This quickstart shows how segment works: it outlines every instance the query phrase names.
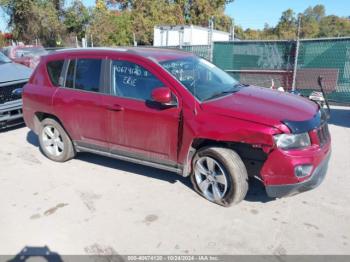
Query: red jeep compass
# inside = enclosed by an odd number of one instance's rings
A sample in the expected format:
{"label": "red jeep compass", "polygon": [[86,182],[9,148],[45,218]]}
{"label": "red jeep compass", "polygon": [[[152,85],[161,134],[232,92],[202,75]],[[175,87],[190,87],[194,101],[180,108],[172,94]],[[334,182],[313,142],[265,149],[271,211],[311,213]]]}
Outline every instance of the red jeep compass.
{"label": "red jeep compass", "polygon": [[79,49],[60,51],[44,57],[24,89],[23,98],[24,119],[28,127],[38,134],[42,152],[50,159],[61,162],[71,159],[79,152],[90,152],[175,172],[183,176],[190,176],[195,190],[208,200],[224,206],[237,203],[244,199],[248,189],[248,177],[252,176],[262,181],[270,198],[291,195],[311,189],[319,185],[325,176],[331,149],[330,137],[325,115],[318,105],[303,98],[273,90],[241,84],[211,63],[192,54],[178,51],[140,48],[116,49],[100,49]]}

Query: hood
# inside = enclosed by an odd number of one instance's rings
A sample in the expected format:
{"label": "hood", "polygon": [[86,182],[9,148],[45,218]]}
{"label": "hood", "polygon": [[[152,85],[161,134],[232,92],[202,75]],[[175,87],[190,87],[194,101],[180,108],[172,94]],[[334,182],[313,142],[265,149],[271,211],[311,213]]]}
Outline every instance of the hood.
{"label": "hood", "polygon": [[16,81],[25,79],[29,79],[31,75],[33,70],[25,66],[19,64],[13,63],[2,63],[4,64],[0,64],[0,83]]}
{"label": "hood", "polygon": [[318,106],[314,103],[305,98],[291,94],[265,88],[251,86],[244,87],[239,91],[230,95],[203,103],[201,105],[202,109],[207,112],[245,120],[254,122],[270,126],[277,127],[281,126],[282,121],[306,121],[312,119],[317,114]]}

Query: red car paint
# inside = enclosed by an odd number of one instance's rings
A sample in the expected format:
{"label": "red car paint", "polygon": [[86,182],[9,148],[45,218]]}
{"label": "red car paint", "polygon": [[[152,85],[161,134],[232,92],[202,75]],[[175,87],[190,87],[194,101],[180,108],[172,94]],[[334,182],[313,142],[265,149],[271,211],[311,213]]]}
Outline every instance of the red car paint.
{"label": "red car paint", "polygon": [[[237,143],[260,149],[267,155],[260,172],[260,178],[266,186],[275,185],[288,185],[306,181],[309,177],[298,178],[294,174],[294,166],[301,164],[313,164],[313,171],[327,158],[331,149],[330,139],[321,147],[316,128],[309,130],[312,145],[302,149],[284,150],[277,148],[272,135],[292,132],[282,121],[306,121],[314,117],[319,109],[315,103],[303,98],[273,90],[249,86],[242,88],[239,92],[205,102],[199,102],[187,89],[159,64],[159,62],[194,56],[191,54],[172,50],[144,49],[130,49],[126,50],[112,49],[90,49],[61,51],[42,58],[31,79],[24,89],[23,98],[24,119],[28,127],[37,132],[36,114],[43,113],[57,117],[68,133],[73,141],[94,145],[98,148],[107,148],[111,152],[128,152],[146,159],[180,167],[185,175],[190,174],[192,157],[191,151],[195,141],[202,140],[214,142]],[[46,64],[50,61],[77,58],[97,58],[107,60],[126,60],[138,64],[151,72],[169,88],[177,100],[178,106],[160,110],[156,110],[143,101],[115,96],[53,86],[47,72]]]}

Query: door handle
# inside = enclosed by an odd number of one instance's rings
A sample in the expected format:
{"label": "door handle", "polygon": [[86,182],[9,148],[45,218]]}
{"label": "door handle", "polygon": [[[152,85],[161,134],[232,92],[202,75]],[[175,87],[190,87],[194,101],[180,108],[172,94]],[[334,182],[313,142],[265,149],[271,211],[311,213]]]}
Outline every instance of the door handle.
{"label": "door handle", "polygon": [[113,104],[115,105],[108,105],[107,108],[108,110],[113,111],[123,111],[124,109],[121,105],[117,104]]}

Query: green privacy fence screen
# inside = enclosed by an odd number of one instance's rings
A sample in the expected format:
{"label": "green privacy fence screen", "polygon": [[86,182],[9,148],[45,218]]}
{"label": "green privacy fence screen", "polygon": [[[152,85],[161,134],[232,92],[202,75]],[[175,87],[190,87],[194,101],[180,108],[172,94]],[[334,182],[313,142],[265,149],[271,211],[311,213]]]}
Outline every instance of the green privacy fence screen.
{"label": "green privacy fence screen", "polygon": [[184,51],[191,52],[195,54],[208,60],[212,60],[210,59],[211,55],[211,47],[208,45],[185,45],[181,46],[163,46],[159,48],[172,49],[179,49]]}
{"label": "green privacy fence screen", "polygon": [[[268,87],[272,85],[276,87],[282,86],[286,89],[292,89],[295,57],[297,48],[296,41],[236,41],[232,42],[215,42],[213,48],[213,63],[230,73],[237,79],[244,83]],[[319,90],[317,83],[317,79],[319,75],[323,76],[328,96],[331,101],[343,103],[350,103],[350,38],[337,38],[333,39],[324,39],[300,40],[296,70],[295,86],[302,94],[307,95],[313,90]]]}

